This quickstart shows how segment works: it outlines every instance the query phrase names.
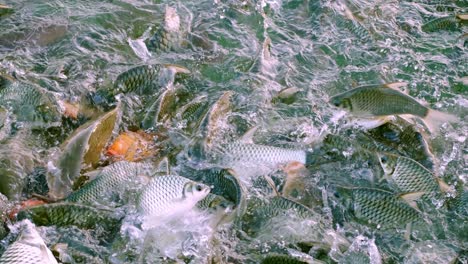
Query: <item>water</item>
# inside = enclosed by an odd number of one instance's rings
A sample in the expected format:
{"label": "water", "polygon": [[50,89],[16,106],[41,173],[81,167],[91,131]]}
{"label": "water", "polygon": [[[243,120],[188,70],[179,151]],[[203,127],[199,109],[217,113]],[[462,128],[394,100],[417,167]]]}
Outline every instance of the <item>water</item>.
{"label": "water", "polygon": [[[239,138],[252,127],[257,127],[254,143],[299,149],[311,149],[330,133],[345,133],[345,123],[338,112],[327,103],[331,96],[361,85],[395,82],[407,82],[409,95],[426,102],[431,108],[456,115],[461,122],[446,125],[429,140],[436,160],[435,172],[450,185],[466,190],[468,175],[466,167],[468,160],[466,137],[468,129],[468,87],[465,81],[468,75],[467,26],[427,33],[422,31],[421,26],[436,18],[468,12],[467,1],[373,1],[361,0],[339,1],[193,1],[189,2],[153,1],[45,1],[6,1],[0,3],[12,7],[13,12],[0,12],[0,72],[37,85],[52,95],[54,99],[82,104],[90,93],[109,88],[120,73],[135,66],[154,63],[182,65],[192,73],[178,75],[170,88],[182,90],[175,112],[190,102],[199,100],[211,105],[227,91],[233,91],[231,105],[218,126],[220,143],[230,142]],[[466,263],[467,238],[466,215],[452,216],[443,208],[426,217],[424,221],[413,225],[412,240],[404,240],[405,226],[390,232],[356,224],[340,202],[333,198],[334,185],[359,185],[374,187],[383,173],[374,157],[357,157],[358,149],[350,148],[345,154],[349,159],[311,168],[305,178],[306,184],[323,192],[325,198],[313,203],[324,214],[335,217],[331,223],[326,221],[327,238],[325,245],[292,243],[299,235],[287,229],[310,228],[311,223],[282,218],[275,219],[275,226],[284,223],[285,227],[276,229],[285,234],[272,235],[274,230],[266,228],[260,239],[249,237],[232,220],[213,228],[193,223],[205,223],[207,215],[195,216],[192,222],[179,224],[179,229],[165,226],[155,234],[173,231],[174,242],[161,241],[143,257],[149,264],[152,256],[159,261],[166,261],[168,257],[195,263],[205,263],[209,257],[215,262],[253,263],[261,261],[261,253],[275,252],[290,254],[295,251],[330,263],[337,262],[356,248],[348,248],[358,236],[372,241],[371,263],[416,262],[417,258],[408,252],[417,252],[427,259],[426,243],[441,251],[438,255],[459,256],[459,262]],[[104,103],[83,113],[78,119],[62,118],[60,122],[30,123],[18,118],[10,106],[2,106],[0,120],[1,181],[12,183],[13,188],[0,188],[13,202],[31,197],[31,188],[24,188],[23,180],[31,176],[35,168],[47,167],[51,156],[80,125],[113,107]],[[69,243],[76,252],[67,254],[92,262],[136,262],[142,250],[140,242],[144,239],[138,230],[138,221],[131,218],[124,223],[120,233],[105,241],[93,237],[93,232],[82,230],[67,242],[62,239],[61,233],[72,234],[70,230],[60,230],[53,227],[42,228],[40,232],[49,247],[59,243]],[[165,134],[156,138],[163,141],[159,155],[169,155],[173,171],[190,178],[188,167],[203,168],[214,166],[199,160],[188,162],[187,157],[191,144],[206,135],[202,128],[188,126],[188,122],[176,114],[168,123],[159,123]],[[180,17],[180,31],[183,41],[174,50],[150,52],[142,46],[163,23],[166,6],[174,7]],[[118,95],[117,102],[122,109],[122,119],[114,133],[139,129],[141,118],[160,92],[155,90],[154,95]],[[256,196],[266,200],[274,191],[259,179],[247,197]],[[274,169],[270,174],[279,187],[288,179],[288,174]],[[288,88],[298,89],[293,95],[277,100],[279,92]],[[15,238],[13,231],[1,244],[0,253]],[[97,168],[111,162],[102,155]],[[119,238],[129,244],[122,250]],[[203,245],[193,245],[193,241],[204,241]],[[354,139],[355,130],[347,135]],[[346,243],[341,243],[339,237],[345,237]]]}

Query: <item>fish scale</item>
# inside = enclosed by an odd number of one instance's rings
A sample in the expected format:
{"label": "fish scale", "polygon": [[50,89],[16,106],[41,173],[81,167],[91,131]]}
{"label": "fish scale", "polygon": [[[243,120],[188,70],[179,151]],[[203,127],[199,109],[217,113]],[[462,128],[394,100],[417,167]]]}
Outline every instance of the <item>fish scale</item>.
{"label": "fish scale", "polygon": [[26,222],[26,226],[22,231],[18,239],[14,243],[10,245],[0,258],[0,263],[7,264],[53,264],[57,262],[52,253],[45,244],[43,240],[35,229],[34,225],[28,221]]}
{"label": "fish scale", "polygon": [[398,226],[418,220],[420,217],[419,213],[413,208],[393,194],[382,190],[362,188],[357,188],[352,190],[352,195],[354,203],[354,213],[357,218],[370,222],[377,225],[386,226]]}
{"label": "fish scale", "polygon": [[406,193],[424,191],[432,194],[437,193],[439,189],[436,181],[431,172],[415,161],[409,158],[401,156],[397,156],[396,165],[395,169],[391,175],[392,179],[401,191]]}
{"label": "fish scale", "polygon": [[120,222],[120,217],[113,215],[111,211],[102,209],[98,209],[90,206],[64,202],[59,202],[61,203],[47,204],[36,206],[20,211],[17,215],[17,220],[30,219],[37,225],[49,226],[53,225],[58,226],[68,226],[72,225],[86,229],[94,229],[100,226],[104,226],[107,230],[116,228]]}
{"label": "fish scale", "polygon": [[88,204],[102,203],[102,201],[110,196],[109,194],[123,194],[131,182],[135,180],[139,176],[146,176],[148,177],[152,175],[154,171],[154,167],[150,164],[142,163],[136,163],[121,161],[110,165],[104,168],[95,179],[84,185],[83,187],[69,195],[66,199],[66,201]]}
{"label": "fish scale", "polygon": [[219,170],[218,169],[214,170],[211,170],[203,174],[205,175],[203,182],[208,185],[213,186],[212,193],[223,196],[227,198],[238,206],[241,202],[242,196],[242,190],[239,182],[236,177],[231,174],[229,170],[223,169]]}
{"label": "fish scale", "polygon": [[114,94],[120,93],[124,93],[135,92],[142,93],[147,90],[153,87],[150,86],[156,85],[161,67],[160,65],[142,65],[130,69],[120,74],[116,79],[114,83],[114,87],[115,89]]}
{"label": "fish scale", "polygon": [[224,155],[222,159],[227,164],[235,164],[243,162],[252,163],[264,163],[270,165],[276,165],[293,161],[296,161],[305,164],[306,162],[306,152],[302,150],[298,150],[288,149],[271,146],[260,145],[254,144],[243,144],[238,142],[236,143],[226,144],[221,147],[221,151]]}
{"label": "fish scale", "polygon": [[458,20],[456,16],[450,16],[446,17],[443,17],[435,19],[426,23],[426,24],[422,25],[421,29],[425,32],[434,32],[440,30],[454,30],[458,28],[459,26],[459,18]]}
{"label": "fish scale", "polygon": [[[173,207],[186,202],[188,204],[194,206],[198,200],[189,201],[187,196],[186,189],[187,184],[197,184],[197,183],[184,177],[173,175],[167,175],[165,176],[160,176],[153,178],[147,186],[142,191],[137,203],[138,211],[144,215],[162,215],[171,211],[176,209]],[[206,188],[209,189],[206,185],[200,185]],[[200,200],[204,198],[204,196],[199,198]],[[206,196],[208,194],[209,190],[205,195]]]}

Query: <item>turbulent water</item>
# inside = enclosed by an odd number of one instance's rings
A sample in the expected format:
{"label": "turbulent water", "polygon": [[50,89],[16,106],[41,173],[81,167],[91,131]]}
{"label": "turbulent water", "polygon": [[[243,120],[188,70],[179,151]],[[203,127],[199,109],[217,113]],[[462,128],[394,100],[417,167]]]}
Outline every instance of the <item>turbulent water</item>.
{"label": "turbulent water", "polygon": [[[51,162],[64,142],[81,125],[118,105],[120,122],[112,137],[126,130],[154,132],[155,127],[143,127],[142,117],[165,88],[145,94],[125,93],[110,96],[109,102],[97,96],[101,90],[110,89],[119,74],[135,66],[158,64],[179,65],[191,72],[178,74],[171,85],[182,91],[173,112],[199,100],[211,106],[228,90],[231,103],[230,111],[221,112],[222,120],[210,134],[203,125],[191,127],[190,118],[183,119],[176,115],[170,123],[161,122],[164,143],[158,155],[169,155],[172,172],[199,181],[196,171],[224,165],[205,159],[190,147],[201,138],[211,135],[214,147],[238,140],[252,127],[257,127],[253,143],[293,149],[313,150],[329,134],[339,134],[354,140],[360,128],[345,129],[347,123],[338,109],[327,103],[331,96],[362,85],[406,82],[409,95],[426,103],[431,108],[458,116],[458,122],[443,125],[438,133],[427,137],[435,159],[433,171],[449,185],[462,192],[467,189],[468,136],[468,45],[466,21],[461,21],[454,27],[423,31],[423,26],[434,19],[468,13],[468,2],[461,0],[372,1],[368,0],[330,1],[269,1],[138,1],[134,0],[106,1],[50,1],[0,1],[11,9],[0,8],[0,74],[36,85],[56,100],[82,104],[85,98],[97,104],[75,119],[64,117],[38,122],[26,122],[13,105],[0,105],[0,190],[8,196],[12,204],[31,197],[32,192],[47,195],[46,173],[51,173]],[[306,190],[297,201],[312,209],[305,219],[296,209],[279,215],[271,214],[264,228],[257,222],[252,230],[243,227],[257,215],[247,209],[245,215],[229,216],[227,220],[213,212],[190,212],[187,217],[163,225],[145,236],[139,226],[135,207],[118,213],[123,219],[120,229],[110,235],[102,230],[80,230],[76,227],[40,227],[39,232],[48,246],[58,252],[57,245],[68,244],[69,251],[61,261],[67,263],[155,263],[176,261],[190,263],[260,263],[268,253],[286,254],[310,263],[317,261],[330,263],[404,263],[444,263],[454,260],[467,264],[468,233],[465,197],[463,212],[452,218],[439,200],[432,201],[437,212],[422,211],[425,220],[413,223],[410,239],[405,236],[406,224],[383,230],[354,220],[337,187],[381,187],[383,172],[377,159],[367,156],[355,158],[352,154],[360,150],[352,147],[343,152],[345,159],[307,168],[302,184]],[[277,187],[285,185],[285,174],[278,168],[241,164],[236,167],[248,201],[265,200],[274,194],[262,176],[269,173]],[[168,7],[174,8],[180,17],[179,44],[166,50],[146,50],[144,45],[163,24]],[[10,233],[0,244],[0,254],[14,241],[19,231],[9,219]],[[112,162],[102,155],[100,161],[88,166],[101,167]],[[34,174],[37,184],[24,183]]]}

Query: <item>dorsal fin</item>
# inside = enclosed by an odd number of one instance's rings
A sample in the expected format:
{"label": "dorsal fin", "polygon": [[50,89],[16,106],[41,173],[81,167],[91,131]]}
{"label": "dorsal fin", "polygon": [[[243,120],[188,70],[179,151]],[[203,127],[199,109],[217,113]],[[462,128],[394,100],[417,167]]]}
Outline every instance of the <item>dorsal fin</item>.
{"label": "dorsal fin", "polygon": [[442,179],[438,178],[436,179],[437,181],[441,191],[444,193],[454,193],[457,191],[454,188],[446,183]]}
{"label": "dorsal fin", "polygon": [[403,89],[402,91],[402,88],[407,86],[407,83],[405,82],[394,82],[392,83],[387,83],[383,85],[383,87],[392,89],[397,91],[402,92],[406,94],[410,94],[409,93],[408,89]]}
{"label": "dorsal fin", "polygon": [[253,144],[253,136],[257,130],[258,128],[258,126],[255,126],[251,128],[239,139],[240,142],[248,144]]}
{"label": "dorsal fin", "polygon": [[179,65],[173,64],[163,64],[164,66],[165,67],[172,70],[176,73],[182,73],[189,74],[191,73],[190,70],[185,67]]}
{"label": "dorsal fin", "polygon": [[159,163],[157,169],[157,173],[165,173],[165,175],[170,175],[171,171],[170,170],[170,165],[169,161],[167,157],[164,157]]}
{"label": "dorsal fin", "polygon": [[456,17],[461,20],[463,21],[467,21],[468,19],[468,14],[458,14]]}
{"label": "dorsal fin", "polygon": [[267,175],[264,175],[264,177],[268,184],[273,190],[274,191],[276,196],[280,197],[281,195],[277,189],[275,184],[271,177]]}

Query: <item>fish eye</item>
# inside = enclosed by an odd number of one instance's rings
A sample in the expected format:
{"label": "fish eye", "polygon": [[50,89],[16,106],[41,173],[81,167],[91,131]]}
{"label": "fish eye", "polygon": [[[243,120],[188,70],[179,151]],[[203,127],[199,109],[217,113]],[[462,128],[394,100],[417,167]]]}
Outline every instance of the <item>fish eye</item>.
{"label": "fish eye", "polygon": [[388,159],[386,156],[382,156],[380,159],[383,164],[387,163]]}
{"label": "fish eye", "polygon": [[202,192],[203,188],[200,184],[197,184],[195,188],[196,188],[196,190],[200,192],[201,190]]}

